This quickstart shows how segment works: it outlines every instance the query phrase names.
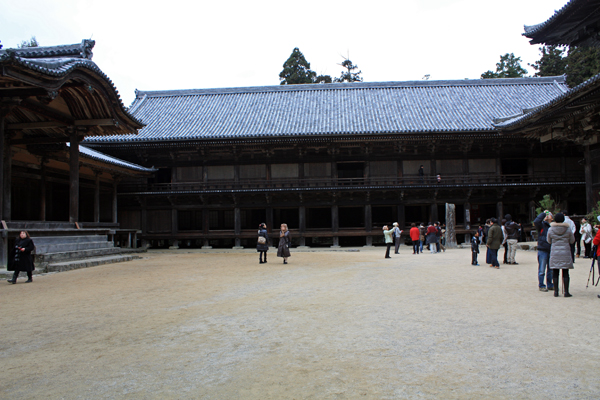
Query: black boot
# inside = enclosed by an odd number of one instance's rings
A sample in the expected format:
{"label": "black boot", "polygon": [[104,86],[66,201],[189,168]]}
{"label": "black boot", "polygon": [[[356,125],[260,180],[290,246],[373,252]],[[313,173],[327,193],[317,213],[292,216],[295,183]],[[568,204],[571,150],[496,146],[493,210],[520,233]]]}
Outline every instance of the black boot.
{"label": "black boot", "polygon": [[17,278],[19,274],[19,271],[15,271],[13,274],[13,276],[12,280],[7,280],[7,282],[12,284],[16,284]]}
{"label": "black boot", "polygon": [[569,292],[569,290],[570,278],[568,274],[568,270],[563,270],[563,277],[564,293],[564,297],[572,297],[572,296]]}
{"label": "black boot", "polygon": [[559,295],[559,283],[558,279],[560,270],[558,269],[554,269],[553,271],[552,269],[553,275],[554,293],[554,297],[558,297]]}

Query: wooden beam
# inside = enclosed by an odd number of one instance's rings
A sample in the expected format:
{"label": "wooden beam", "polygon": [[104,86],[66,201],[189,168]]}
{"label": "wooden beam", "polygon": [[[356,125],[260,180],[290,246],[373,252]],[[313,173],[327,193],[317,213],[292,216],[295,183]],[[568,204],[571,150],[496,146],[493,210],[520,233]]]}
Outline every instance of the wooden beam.
{"label": "wooden beam", "polygon": [[[61,143],[70,142],[70,136],[58,137],[60,138],[52,137],[38,137],[32,138],[14,139],[9,142],[13,145],[26,144],[26,145],[39,144],[46,144]],[[79,136],[79,141],[83,140],[84,136]]]}
{"label": "wooden beam", "polygon": [[[58,121],[39,121],[41,122],[20,123],[12,124],[8,124],[6,128],[8,130],[19,130],[34,129],[53,128],[66,127],[70,125],[66,123]],[[77,120],[73,121],[73,126],[114,126],[118,124],[112,119],[91,119],[89,120]]]}

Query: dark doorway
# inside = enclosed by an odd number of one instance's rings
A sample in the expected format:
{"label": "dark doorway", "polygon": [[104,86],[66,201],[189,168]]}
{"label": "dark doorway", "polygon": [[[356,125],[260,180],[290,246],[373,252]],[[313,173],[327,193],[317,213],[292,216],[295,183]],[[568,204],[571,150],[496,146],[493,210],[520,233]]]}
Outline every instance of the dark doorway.
{"label": "dark doorway", "polygon": [[262,209],[241,209],[241,229],[258,229],[259,224],[265,222],[266,224],[266,211],[263,207]]}
{"label": "dark doorway", "polygon": [[397,210],[397,206],[372,206],[372,223],[373,227],[380,228],[385,225],[391,225],[396,220]]}

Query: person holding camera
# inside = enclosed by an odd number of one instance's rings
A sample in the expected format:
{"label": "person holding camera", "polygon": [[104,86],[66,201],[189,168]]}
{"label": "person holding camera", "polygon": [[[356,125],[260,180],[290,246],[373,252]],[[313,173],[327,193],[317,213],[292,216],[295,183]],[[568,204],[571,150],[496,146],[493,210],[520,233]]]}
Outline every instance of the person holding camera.
{"label": "person holding camera", "polygon": [[536,217],[533,223],[538,233],[537,249],[538,269],[538,278],[539,290],[543,292],[554,291],[553,274],[549,267],[549,263],[551,246],[547,240],[547,234],[553,220],[553,216],[551,212],[546,210]]}
{"label": "person holding camera", "polygon": [[21,271],[25,271],[27,273],[28,279],[26,283],[32,282],[32,273],[35,269],[31,254],[35,247],[33,241],[30,237],[27,231],[21,231],[15,242],[15,245],[9,257],[7,269],[9,271],[14,271],[12,280],[8,280],[7,283],[16,284],[17,279]]}
{"label": "person holding camera", "polygon": [[554,217],[554,222],[552,222],[547,234],[547,241],[551,246],[550,252],[549,267],[553,272],[554,297],[559,297],[559,274],[561,270],[564,290],[564,297],[573,297],[569,292],[569,282],[570,284],[569,269],[574,269],[573,262],[573,257],[571,245],[575,242],[574,234],[569,223],[565,220],[565,216],[561,213],[557,213]]}

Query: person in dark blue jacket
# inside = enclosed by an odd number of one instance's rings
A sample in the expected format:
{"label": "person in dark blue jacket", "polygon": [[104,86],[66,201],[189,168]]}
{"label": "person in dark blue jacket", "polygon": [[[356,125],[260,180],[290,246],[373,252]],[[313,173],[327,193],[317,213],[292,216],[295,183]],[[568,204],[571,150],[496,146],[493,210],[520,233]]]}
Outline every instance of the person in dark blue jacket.
{"label": "person in dark blue jacket", "polygon": [[[553,214],[547,210],[537,216],[534,221],[534,226],[536,227],[538,234],[538,243],[537,247],[538,255],[538,272],[539,290],[545,292],[552,291],[554,290],[553,277],[552,273],[549,268],[549,262],[551,246],[547,240],[547,234],[550,224],[553,220]],[[546,281],[544,285],[544,277]]]}
{"label": "person in dark blue jacket", "polygon": [[479,238],[479,233],[480,232],[476,231],[471,239],[472,262],[472,265],[479,265],[477,258],[477,256],[479,252],[479,243],[480,245]]}

